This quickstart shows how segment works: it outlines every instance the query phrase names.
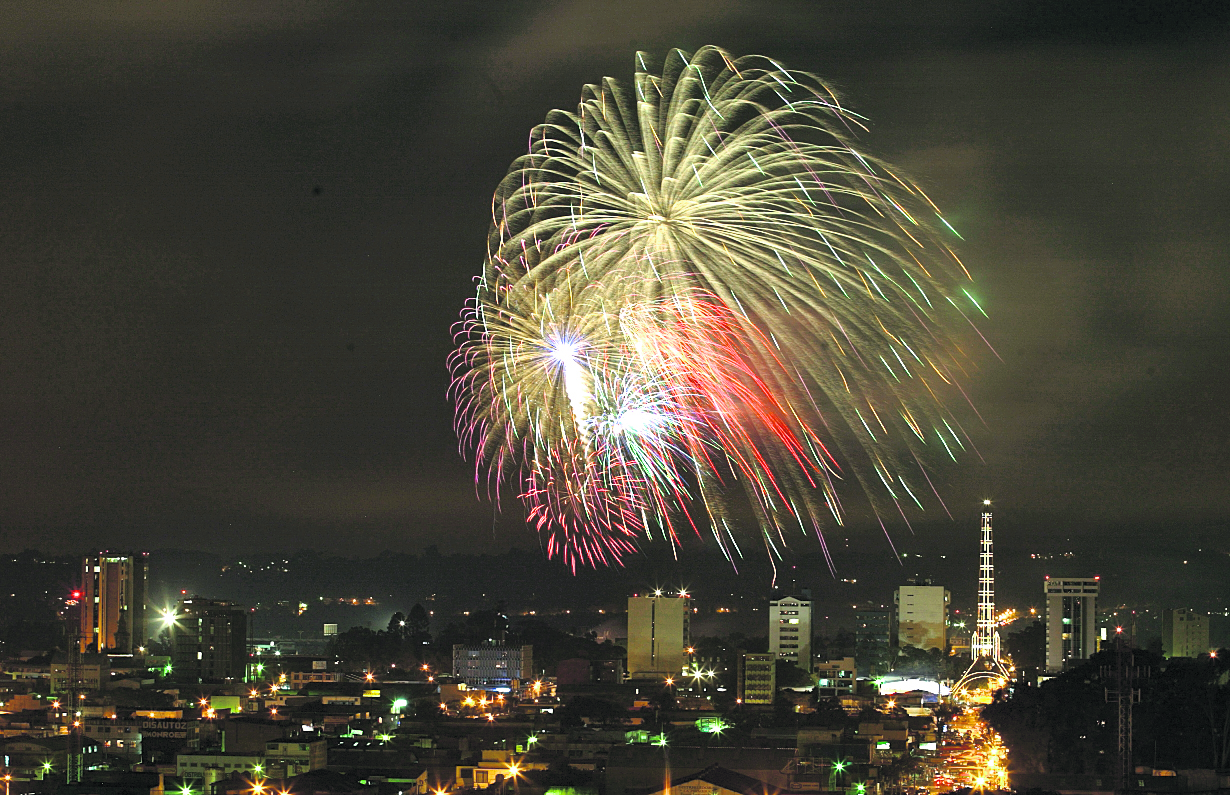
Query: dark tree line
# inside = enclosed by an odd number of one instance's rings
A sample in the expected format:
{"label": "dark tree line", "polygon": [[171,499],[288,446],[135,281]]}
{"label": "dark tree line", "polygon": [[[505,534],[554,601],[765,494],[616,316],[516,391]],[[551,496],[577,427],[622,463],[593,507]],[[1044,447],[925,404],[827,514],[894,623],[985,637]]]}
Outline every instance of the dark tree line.
{"label": "dark tree line", "polygon": [[[1039,686],[1017,686],[1014,692],[1001,691],[983,711],[983,718],[1005,739],[1013,769],[1024,772],[1110,774],[1115,770],[1117,742],[1117,706],[1107,702],[1106,691],[1115,687],[1116,653],[1108,651],[1095,655],[1090,661]],[[1226,768],[1230,763],[1230,656],[1224,650],[1213,657],[1205,655],[1197,659],[1176,658],[1165,662],[1154,652],[1136,649],[1128,652],[1129,663],[1145,672],[1138,684],[1142,701],[1133,708],[1133,764],[1167,769]]]}
{"label": "dark tree line", "polygon": [[500,644],[513,646],[532,645],[534,670],[553,674],[560,660],[574,658],[597,660],[622,658],[626,652],[610,643],[598,643],[593,633],[577,636],[556,629],[541,621],[529,619],[512,626],[502,608],[473,612],[462,620],[448,622],[433,638],[428,613],[417,603],[408,615],[394,614],[385,630],[376,631],[358,626],[338,635],[329,645],[328,653],[334,655],[351,669],[376,670],[383,671],[394,665],[407,669],[427,662],[435,671],[451,671],[454,645],[476,646],[487,644]]}

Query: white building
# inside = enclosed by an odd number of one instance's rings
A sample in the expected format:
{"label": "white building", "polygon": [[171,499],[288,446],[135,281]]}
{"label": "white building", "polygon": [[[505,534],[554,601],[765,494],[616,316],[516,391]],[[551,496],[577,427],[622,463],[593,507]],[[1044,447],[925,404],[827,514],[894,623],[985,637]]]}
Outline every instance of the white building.
{"label": "white building", "polygon": [[1068,662],[1088,659],[1097,650],[1096,606],[1100,578],[1053,578],[1046,576],[1044,586],[1046,601],[1046,670],[1050,673],[1062,672]]}
{"label": "white building", "polygon": [[628,599],[628,646],[627,669],[632,678],[680,676],[688,660],[686,650],[690,644],[690,619],[692,610],[691,601],[685,591],[669,595],[661,591],[656,591],[649,595],[634,595]]}
{"label": "white building", "polygon": [[492,645],[468,646],[458,644],[453,646],[453,675],[463,680],[468,687],[498,690],[510,690],[519,686],[522,680],[532,677],[533,669],[531,645],[515,646]]}
{"label": "white building", "polygon": [[1164,657],[1180,657],[1195,658],[1210,651],[1209,644],[1209,621],[1208,616],[1186,608],[1163,610],[1162,646]]}
{"label": "white building", "polygon": [[898,647],[911,646],[922,649],[934,649],[945,650],[946,642],[948,610],[951,596],[949,591],[942,586],[932,585],[930,580],[923,580],[920,585],[912,582],[896,589],[895,599],[897,614]]}
{"label": "white building", "polygon": [[808,672],[811,668],[812,614],[811,602],[793,597],[787,597],[770,602],[769,617],[769,652],[779,659],[787,661]]}

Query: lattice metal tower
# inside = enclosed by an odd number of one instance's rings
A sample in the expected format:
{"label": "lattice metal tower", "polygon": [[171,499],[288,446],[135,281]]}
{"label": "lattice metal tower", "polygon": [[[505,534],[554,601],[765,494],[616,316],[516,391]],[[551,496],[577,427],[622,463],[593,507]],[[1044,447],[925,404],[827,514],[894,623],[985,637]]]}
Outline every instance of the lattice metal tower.
{"label": "lattice metal tower", "polygon": [[989,658],[996,661],[1001,659],[999,634],[996,627],[994,596],[994,569],[992,527],[992,514],[990,510],[990,500],[983,500],[984,509],[981,515],[981,543],[977,622],[971,645],[971,657],[976,661],[981,658]]}

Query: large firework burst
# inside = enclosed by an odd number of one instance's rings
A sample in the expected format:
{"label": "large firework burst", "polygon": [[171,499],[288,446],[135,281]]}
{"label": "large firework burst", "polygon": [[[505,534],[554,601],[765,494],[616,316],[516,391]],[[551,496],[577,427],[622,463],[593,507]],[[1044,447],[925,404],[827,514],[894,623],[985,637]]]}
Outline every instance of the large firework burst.
{"label": "large firework burst", "polygon": [[735,59],[713,46],[691,55],[675,50],[656,75],[638,53],[635,80],[586,86],[576,112],[552,111],[495,192],[487,262],[452,360],[459,436],[494,482],[514,477],[550,555],[560,554],[570,566],[618,562],[639,540],[660,535],[675,543],[683,530],[712,533],[728,555],[739,555],[740,534],[726,506],[732,486],[748,494],[760,535],[772,551],[798,531],[823,537],[824,525],[843,522],[842,482],[851,482],[879,508],[914,503],[936,452],[952,456],[969,441],[943,401],[961,378],[963,357],[954,337],[974,299],[959,284],[969,277],[944,239],[954,234],[921,191],[854,144],[859,121],[818,78],[757,55]]}

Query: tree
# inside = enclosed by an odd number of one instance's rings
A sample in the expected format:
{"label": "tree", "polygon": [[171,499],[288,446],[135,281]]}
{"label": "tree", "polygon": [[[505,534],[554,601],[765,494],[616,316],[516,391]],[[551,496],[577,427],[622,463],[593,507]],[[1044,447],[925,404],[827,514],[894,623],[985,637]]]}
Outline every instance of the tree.
{"label": "tree", "polygon": [[1040,620],[1036,620],[1031,623],[1004,637],[1004,649],[1011,658],[1017,668],[1027,671],[1037,671],[1045,667],[1045,626]]}
{"label": "tree", "polygon": [[406,619],[405,635],[417,659],[423,660],[427,653],[427,647],[431,644],[430,619],[428,614],[421,604],[416,603],[410,611]]}
{"label": "tree", "polygon": [[788,660],[778,659],[775,663],[775,674],[777,687],[800,687],[813,684],[812,678],[809,673]]}

